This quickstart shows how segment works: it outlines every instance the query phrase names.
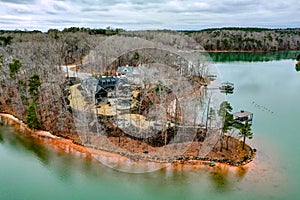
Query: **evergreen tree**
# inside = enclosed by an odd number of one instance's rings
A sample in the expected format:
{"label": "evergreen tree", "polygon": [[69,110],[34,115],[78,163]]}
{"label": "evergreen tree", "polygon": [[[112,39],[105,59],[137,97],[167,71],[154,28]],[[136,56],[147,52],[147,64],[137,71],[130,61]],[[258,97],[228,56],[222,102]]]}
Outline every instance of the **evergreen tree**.
{"label": "evergreen tree", "polygon": [[39,126],[39,124],[36,113],[36,107],[35,102],[32,102],[28,107],[26,121],[28,128],[33,129],[37,129]]}
{"label": "evergreen tree", "polygon": [[0,71],[2,69],[3,63],[3,57],[4,56],[0,55]]}
{"label": "evergreen tree", "polygon": [[222,132],[225,133],[233,128],[232,127],[232,126],[234,122],[233,117],[234,116],[230,113],[232,110],[232,108],[229,102],[225,101],[221,103],[220,108],[218,112],[219,116],[220,116],[224,119],[223,120]]}
{"label": "evergreen tree", "polygon": [[135,52],[133,56],[133,59],[138,60],[139,58],[139,53],[137,52]]}
{"label": "evergreen tree", "polygon": [[41,84],[39,77],[39,75],[35,74],[34,75],[30,77],[29,82],[29,90],[28,90],[30,95],[34,100],[35,102],[38,99],[39,95],[39,88]]}
{"label": "evergreen tree", "polygon": [[14,58],[12,63],[9,63],[10,77],[13,78],[14,78],[16,73],[18,73],[18,72],[22,65],[20,61],[16,59],[15,60]]}
{"label": "evergreen tree", "polygon": [[247,121],[240,129],[239,135],[240,134],[242,137],[243,135],[243,144],[242,149],[244,149],[246,137],[250,139],[252,139],[253,135],[253,133],[251,131],[251,123],[250,125]]}
{"label": "evergreen tree", "polygon": [[[221,146],[220,151],[222,151],[223,147],[223,139],[224,133],[225,133],[232,129],[232,127],[234,123],[233,115],[230,113],[232,110],[232,108],[229,102],[225,101],[223,101],[220,106],[220,108],[218,112],[219,116],[221,116],[223,119],[222,133],[221,140]],[[228,148],[228,139],[227,141],[227,150]]]}

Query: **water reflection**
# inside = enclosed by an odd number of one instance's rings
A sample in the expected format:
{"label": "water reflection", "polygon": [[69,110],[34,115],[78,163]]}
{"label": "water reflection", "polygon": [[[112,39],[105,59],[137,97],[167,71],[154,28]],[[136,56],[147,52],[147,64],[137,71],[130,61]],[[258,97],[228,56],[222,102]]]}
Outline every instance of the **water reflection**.
{"label": "water reflection", "polygon": [[228,176],[229,172],[228,167],[224,166],[225,167],[218,168],[210,173],[211,182],[212,182],[214,186],[217,191],[225,191],[229,189],[229,188],[233,186],[233,183],[229,182],[229,180]]}
{"label": "water reflection", "polygon": [[300,63],[295,65],[295,69],[298,73],[300,70]]}
{"label": "water reflection", "polygon": [[243,179],[247,173],[249,169],[247,166],[242,166],[244,167],[238,167],[236,171],[237,172],[236,175],[238,176],[236,176],[238,179],[239,180]]}
{"label": "water reflection", "polygon": [[[145,199],[184,199],[188,197],[192,197],[192,199],[198,199],[199,194],[211,189],[218,192],[230,192],[235,190],[237,185],[238,180],[243,179],[247,170],[236,172],[235,168],[231,168],[225,165],[221,165],[216,167],[183,166],[163,168],[155,172],[139,174],[124,173],[104,166],[100,163],[89,158],[85,158],[73,153],[68,154],[56,146],[51,145],[51,140],[45,138],[41,139],[34,138],[8,127],[0,128],[0,132],[3,142],[0,146],[6,149],[16,151],[21,154],[22,160],[16,156],[15,160],[27,161],[23,168],[26,173],[34,175],[33,181],[27,178],[21,181],[23,186],[27,189],[27,185],[33,185],[38,188],[41,186],[36,185],[35,179],[45,180],[44,185],[51,187],[58,187],[61,191],[56,195],[63,196],[67,190],[74,189],[74,195],[78,195],[83,198],[83,196],[88,197],[101,193],[101,195],[108,196],[115,195],[120,199],[124,195],[128,195],[127,191],[138,196],[132,199],[140,199],[146,197]],[[11,171],[6,172],[10,174],[11,180],[15,180],[13,171],[18,170],[18,167],[10,164],[5,158],[2,161],[11,167]],[[115,193],[115,188],[122,192]],[[12,157],[8,152],[7,156]],[[81,187],[81,191],[76,189]],[[123,198],[127,200],[133,198]],[[72,199],[73,197],[63,199]],[[0,181],[0,185],[4,183]],[[209,182],[213,184],[206,184]]]}
{"label": "water reflection", "polygon": [[[2,134],[0,134],[0,143],[3,143],[4,141]],[[0,131],[1,131],[1,130],[0,129]]]}
{"label": "water reflection", "polygon": [[43,164],[47,165],[49,162],[49,151],[41,144],[35,141],[37,140],[37,139],[24,135],[20,132],[16,133],[15,130],[11,129],[1,129],[0,132],[0,139],[1,143],[4,143],[9,145],[15,149],[25,152],[33,153]]}
{"label": "water reflection", "polygon": [[300,51],[281,51],[277,52],[209,52],[209,56],[211,57],[214,62],[233,62],[237,61],[250,62],[264,62],[278,60],[286,59],[290,59],[295,60]]}
{"label": "water reflection", "polygon": [[248,171],[248,167],[247,166],[237,167],[230,167],[226,165],[221,165],[216,168],[215,168],[209,173],[210,175],[210,180],[216,191],[221,192],[229,191],[236,188],[237,187],[237,183],[245,178]]}
{"label": "water reflection", "polygon": [[[92,172],[96,167],[102,169],[100,165],[93,166],[93,161],[90,159],[85,159],[70,155],[65,152],[60,151],[53,146],[50,145],[50,140],[43,138],[35,138],[19,131],[15,130],[11,127],[2,126],[2,128],[0,124],[0,142],[8,149],[19,152],[26,155],[22,155],[23,158],[28,158],[27,160],[33,157],[37,159],[43,166],[49,169],[54,170],[56,176],[62,181],[67,181],[72,179],[74,171],[78,172],[82,171],[89,175],[90,172],[92,177],[94,177],[94,172]],[[33,164],[36,161],[32,161]],[[47,144],[49,141],[49,145]]]}
{"label": "water reflection", "polygon": [[[0,127],[0,141],[11,149],[31,155],[33,155],[45,166],[55,168],[55,173],[59,178],[61,180],[68,180],[72,175],[72,171],[77,170],[83,171],[89,175],[89,174],[93,177],[98,174],[99,170],[103,173],[104,168],[106,173],[118,173],[113,170],[102,165],[88,158],[80,158],[76,156],[68,154],[60,149],[55,150],[55,146],[51,145],[51,139],[44,139],[35,138],[29,135],[27,135],[10,127]],[[145,179],[157,179],[161,184],[162,178],[167,182],[171,180],[183,184],[189,182],[190,176],[194,171],[182,165],[182,166],[163,168],[157,172],[141,174]],[[229,171],[228,166],[222,166],[224,165],[214,168],[210,168],[206,167],[197,169],[198,176],[200,176],[199,172],[203,174],[211,174],[212,179],[217,188],[226,188],[230,181],[228,181],[227,176]],[[247,170],[245,170],[238,173],[238,177],[242,178],[246,174]],[[136,177],[133,175],[124,173],[125,176]]]}

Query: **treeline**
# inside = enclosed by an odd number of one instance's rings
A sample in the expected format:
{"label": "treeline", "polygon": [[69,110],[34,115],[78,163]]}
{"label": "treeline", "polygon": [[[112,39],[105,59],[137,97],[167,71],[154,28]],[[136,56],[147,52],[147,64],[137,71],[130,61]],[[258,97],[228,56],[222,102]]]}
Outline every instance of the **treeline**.
{"label": "treeline", "polygon": [[[105,28],[94,29],[82,27],[68,27],[70,28],[65,28],[62,30],[61,31],[57,29],[50,29],[44,34],[54,33],[52,32],[63,33],[68,33],[73,32],[71,33],[82,32],[87,33],[91,35],[99,35],[97,34],[106,35],[115,35],[120,33],[124,31],[123,29],[119,28],[115,28],[108,27],[104,29]],[[15,33],[22,34],[30,34],[43,33],[42,31],[36,30],[31,31],[25,30],[21,30],[15,29],[17,30],[0,30],[0,35],[3,34],[17,34]]]}
{"label": "treeline", "polygon": [[36,30],[31,31],[25,30],[21,30],[15,29],[17,30],[0,30],[0,34],[4,34],[7,33],[5,34],[10,33],[30,33],[28,34],[42,33],[42,31]]}
{"label": "treeline", "polygon": [[[50,29],[45,33],[36,30],[32,31],[22,31],[18,30],[12,31],[0,30],[0,45],[8,45],[16,34],[23,36],[27,34],[36,35],[44,34],[53,36],[57,39],[63,35],[73,33],[73,34],[80,33],[90,35],[112,36],[113,35],[123,35],[131,37],[138,37],[165,44],[176,45],[176,49],[179,45],[181,49],[188,48],[194,48],[198,49],[202,46],[205,50],[212,51],[267,51],[290,50],[300,50],[300,28],[277,29],[259,28],[241,28],[237,27],[217,28],[206,29],[199,31],[183,31],[161,30],[130,31],[126,31],[120,28],[115,29],[110,27],[105,28],[95,29],[81,27],[70,27],[62,30],[54,29]],[[178,41],[178,37],[182,38],[182,34],[190,38],[183,43]]]}
{"label": "treeline", "polygon": [[[274,30],[274,29],[253,27],[225,27],[221,28],[210,28],[199,30],[183,30],[178,32],[190,33],[194,33],[210,31],[222,30],[226,30],[241,31],[250,32],[254,31],[259,32],[265,31]],[[275,29],[278,30],[285,30],[283,29]]]}
{"label": "treeline", "polygon": [[[65,32],[74,32],[72,33],[79,32],[83,32],[87,33],[91,35],[108,35],[106,36],[114,35],[118,34],[124,31],[123,29],[118,28],[114,29],[110,27],[108,27],[104,29],[93,29],[87,28],[81,27],[83,28],[76,27],[72,27],[70,28],[66,28],[62,30],[63,34]],[[52,30],[47,31],[49,32],[49,31],[51,32]]]}
{"label": "treeline", "polygon": [[[197,31],[172,31],[168,30],[134,31],[125,31],[119,34],[134,37],[140,37],[145,39],[170,45],[182,49],[189,48],[194,48],[195,50],[204,49],[208,51],[262,51],[266,52],[284,50],[300,50],[300,28],[278,29],[256,28],[233,28],[208,29]],[[183,33],[190,38],[182,42],[178,41],[177,37],[182,38]]]}
{"label": "treeline", "polygon": [[49,29],[47,32],[43,33],[42,31],[36,30],[31,31],[25,30],[0,30],[0,46],[6,46],[10,44],[14,41],[17,42],[22,42],[28,38],[35,40],[34,39],[40,40],[42,34],[43,35],[47,35],[51,36],[56,39],[59,39],[59,37],[63,37],[64,38],[69,35],[73,33],[78,35],[81,34],[93,35],[110,36],[119,34],[125,31],[124,30],[118,28],[114,29],[115,28],[108,27],[104,29],[95,29],[80,27],[82,28],[76,27],[71,27],[69,28],[65,28],[61,31],[57,29]]}
{"label": "treeline", "polygon": [[280,29],[251,28],[223,28],[219,29],[208,29],[200,31],[184,31],[198,43],[203,46],[205,50],[212,51],[267,51],[290,50],[300,50],[300,28]]}

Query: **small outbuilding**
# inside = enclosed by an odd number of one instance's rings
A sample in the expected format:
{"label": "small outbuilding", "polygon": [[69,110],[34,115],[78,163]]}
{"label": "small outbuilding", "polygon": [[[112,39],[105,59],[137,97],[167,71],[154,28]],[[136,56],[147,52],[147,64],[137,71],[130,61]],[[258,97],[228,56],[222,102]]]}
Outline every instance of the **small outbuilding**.
{"label": "small outbuilding", "polygon": [[116,72],[117,77],[120,77],[128,75],[132,75],[134,67],[132,66],[131,66],[125,65],[127,66],[122,66],[118,67],[117,71]]}
{"label": "small outbuilding", "polygon": [[247,121],[250,125],[252,123],[253,117],[253,113],[246,111],[242,110],[239,112],[233,113],[233,117],[236,123],[241,124],[245,124]]}

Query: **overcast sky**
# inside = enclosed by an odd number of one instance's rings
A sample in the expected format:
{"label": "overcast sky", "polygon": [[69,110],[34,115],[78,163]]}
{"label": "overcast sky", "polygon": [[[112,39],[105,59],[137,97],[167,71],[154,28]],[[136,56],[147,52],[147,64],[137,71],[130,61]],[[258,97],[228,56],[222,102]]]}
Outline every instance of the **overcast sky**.
{"label": "overcast sky", "polygon": [[40,30],[45,31],[51,28],[61,29],[74,26],[78,27],[105,28],[109,26],[113,28],[122,28],[126,30],[155,29],[196,30],[215,27],[260,27],[275,28],[300,27],[300,5],[299,0],[89,0],[4,0],[0,0],[0,29]]}

